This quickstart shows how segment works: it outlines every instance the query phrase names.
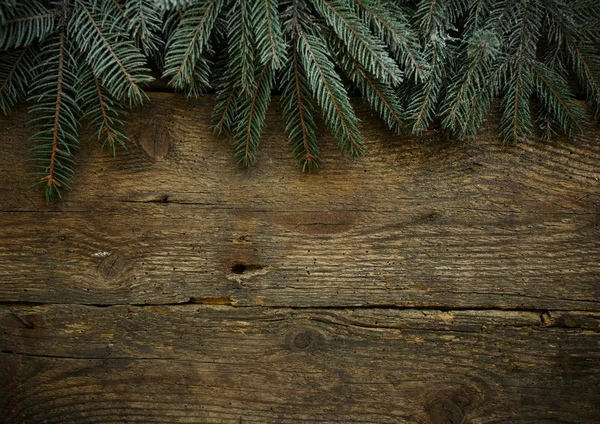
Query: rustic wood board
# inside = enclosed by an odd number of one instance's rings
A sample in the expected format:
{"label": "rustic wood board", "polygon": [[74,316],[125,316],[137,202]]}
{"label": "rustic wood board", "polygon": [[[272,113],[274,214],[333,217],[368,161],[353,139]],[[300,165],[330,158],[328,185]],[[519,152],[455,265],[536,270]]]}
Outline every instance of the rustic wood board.
{"label": "rustic wood board", "polygon": [[233,162],[229,137],[215,137],[210,130],[211,98],[187,103],[177,94],[152,94],[149,106],[133,116],[128,132],[136,142],[116,158],[101,153],[91,141],[82,148],[77,177],[64,202],[46,208],[38,191],[26,192],[28,182],[23,164],[27,157],[26,126],[19,114],[2,119],[0,141],[6,148],[0,160],[0,189],[3,194],[0,221],[0,300],[51,303],[116,304],[173,304],[213,297],[235,305],[296,306],[344,306],[383,305],[480,308],[600,310],[600,147],[597,127],[587,125],[585,133],[574,141],[505,146],[497,139],[494,117],[475,142],[459,143],[441,140],[434,132],[423,138],[392,135],[362,107],[363,133],[369,148],[366,156],[354,162],[341,156],[327,135],[321,140],[326,160],[321,171],[313,174],[300,174],[289,152],[276,103],[272,109],[256,167],[241,170]]}
{"label": "rustic wood board", "polygon": [[0,310],[0,324],[4,330],[0,341],[6,353],[1,353],[0,381],[6,389],[0,395],[6,423],[105,423],[109,422],[178,423],[242,422],[247,423],[346,422],[367,423],[417,422],[421,423],[542,422],[594,422],[600,415],[600,350],[600,313],[552,312],[543,315],[522,311],[457,311],[380,309],[312,309],[238,308],[208,305],[99,307],[66,305],[14,306]]}
{"label": "rustic wood board", "polygon": [[130,148],[113,159],[90,142],[83,145],[76,180],[63,201],[47,207],[37,190],[28,190],[26,115],[21,111],[0,121],[0,142],[5,148],[0,160],[0,389],[0,423],[242,423],[343,422],[380,423],[599,422],[600,404],[600,131],[589,123],[575,140],[505,146],[497,139],[494,113],[477,139],[464,143],[449,141],[434,131],[421,138],[391,135],[363,106],[358,106],[368,153],[356,162],[341,156],[330,137],[323,136],[324,168],[313,174],[300,174],[288,149],[276,101],[272,108],[256,166],[246,170],[235,166],[230,139],[210,133],[211,96],[187,103],[180,95],[153,93],[148,106],[132,115]]}

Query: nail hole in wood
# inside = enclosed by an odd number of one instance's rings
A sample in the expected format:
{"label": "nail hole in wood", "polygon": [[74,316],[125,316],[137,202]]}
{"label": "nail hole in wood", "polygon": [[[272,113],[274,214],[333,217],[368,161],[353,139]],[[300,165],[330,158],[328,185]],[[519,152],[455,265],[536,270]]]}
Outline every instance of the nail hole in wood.
{"label": "nail hole in wood", "polygon": [[231,268],[231,272],[237,274],[243,274],[247,269],[246,265],[242,263],[234,263]]}
{"label": "nail hole in wood", "polygon": [[237,262],[233,264],[231,268],[231,272],[235,274],[242,274],[249,271],[253,271],[263,269],[263,265],[253,264],[246,264],[238,262]]}

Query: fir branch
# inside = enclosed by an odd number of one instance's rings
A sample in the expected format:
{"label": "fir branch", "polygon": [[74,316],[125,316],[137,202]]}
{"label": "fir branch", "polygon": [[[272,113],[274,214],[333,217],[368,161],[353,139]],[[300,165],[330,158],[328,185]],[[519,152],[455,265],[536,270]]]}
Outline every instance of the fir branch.
{"label": "fir branch", "polygon": [[284,44],[280,25],[278,20],[277,5],[274,0],[256,0],[251,9],[253,10],[252,23],[256,42],[257,58],[259,65],[257,75],[255,79],[256,83],[251,93],[241,90],[240,95],[241,96],[237,119],[234,155],[243,166],[250,166],[255,160],[255,154],[258,148],[266,113],[271,97],[271,92],[274,82],[274,71],[280,67],[283,59]]}
{"label": "fir branch", "polygon": [[161,37],[162,27],[162,12],[155,0],[127,0],[125,4],[125,10],[120,9],[128,19],[127,27],[129,31],[135,38],[142,50],[146,55],[150,55],[159,60],[161,51],[163,47],[163,41]]}
{"label": "fir branch", "polygon": [[567,46],[570,62],[575,71],[576,76],[580,84],[584,89],[587,96],[587,100],[593,108],[596,119],[600,114],[600,58],[594,45],[587,42],[578,42],[571,36],[565,38]]}
{"label": "fir branch", "polygon": [[71,150],[78,147],[78,125],[79,109],[76,103],[74,93],[75,77],[70,70],[74,68],[74,60],[66,36],[66,31],[63,26],[59,31],[58,36],[52,39],[41,48],[43,56],[39,68],[39,77],[34,81],[33,90],[35,94],[32,98],[33,103],[29,111],[35,115],[29,125],[40,128],[31,138],[36,145],[31,149],[35,166],[39,170],[33,174],[37,177],[37,184],[43,185],[45,196],[48,203],[56,195],[61,196],[60,189],[68,186],[68,180],[73,176],[73,167],[75,160]]}
{"label": "fir branch", "polygon": [[179,8],[183,8],[197,1],[198,0],[154,0],[155,4],[160,8],[164,10],[171,10]]}
{"label": "fir branch", "polygon": [[284,59],[285,44],[283,39],[281,26],[278,13],[276,0],[254,0],[253,8],[254,12],[253,24],[256,41],[257,58],[260,65],[264,65],[270,60],[275,69],[279,69]]}
{"label": "fir branch", "polygon": [[548,37],[552,47],[546,55],[546,62],[552,69],[559,69],[562,74],[566,74],[565,66],[569,65],[573,69],[578,82],[585,91],[588,100],[597,117],[600,113],[600,59],[598,53],[599,32],[594,37],[594,31],[582,30],[583,24],[600,18],[600,12],[596,1],[584,0],[577,0],[570,2],[562,0],[549,0],[550,4],[547,8],[547,18],[549,22]]}
{"label": "fir branch", "polygon": [[227,56],[220,61],[220,77],[217,81],[216,104],[213,113],[214,131],[219,135],[223,130],[232,129],[234,121],[239,104],[239,100],[253,92],[256,84],[255,77],[254,39],[252,31],[251,10],[249,10],[250,2],[242,0],[236,0],[228,16],[228,47]]}
{"label": "fir branch", "polygon": [[212,119],[214,124],[213,131],[217,134],[221,134],[223,131],[231,129],[233,127],[235,111],[238,109],[239,88],[237,84],[239,80],[233,80],[231,81],[223,81],[219,90],[216,96],[216,103],[213,110]]}
{"label": "fir branch", "polygon": [[415,81],[423,80],[425,76],[425,67],[421,53],[419,43],[416,35],[411,28],[401,9],[392,2],[387,2],[384,4],[374,0],[354,0],[354,4],[356,12],[361,15],[363,20],[386,45],[392,52],[396,61],[404,66],[403,70],[407,77],[414,75]]}
{"label": "fir branch", "polygon": [[311,34],[315,32],[316,27],[315,22],[316,17],[311,13],[310,4],[303,0],[285,0],[284,3],[285,7],[281,16],[283,23],[284,21],[283,28],[288,40],[293,40],[295,46],[299,32],[303,32]]}
{"label": "fir branch", "polygon": [[12,106],[25,97],[31,80],[32,80],[31,70],[34,66],[31,56],[31,47],[27,47],[21,50],[15,50],[0,54],[0,109],[4,114],[8,114]]}
{"label": "fir branch", "polygon": [[463,54],[462,65],[458,68],[448,89],[440,113],[445,116],[442,123],[443,127],[461,138],[467,135],[470,115],[473,111],[469,108],[476,98],[486,87],[487,72],[499,55],[500,42],[493,32],[481,29],[470,38]]}
{"label": "fir branch", "polygon": [[186,97],[197,97],[211,87],[210,80],[212,63],[204,56],[200,56],[194,66],[193,72],[187,85],[184,90]]}
{"label": "fir branch", "polygon": [[502,1],[494,0],[471,0],[465,24],[465,37],[467,38],[479,30],[485,29],[489,30],[491,25],[488,24],[490,15],[494,5],[502,7],[503,6]]}
{"label": "fir branch", "polygon": [[353,157],[361,155],[365,148],[358,131],[357,124],[358,120],[355,115],[341,81],[339,75],[335,72],[333,63],[328,59],[324,41],[317,36],[301,32],[299,35],[297,48],[313,94],[322,110],[327,125],[342,148]]}
{"label": "fir branch", "polygon": [[568,16],[573,16],[573,20],[577,22],[577,26],[570,28],[573,30],[577,30],[581,36],[587,37],[588,41],[597,43],[600,42],[600,6],[597,0],[573,0],[568,2],[564,10],[566,10]]}
{"label": "fir branch", "polygon": [[119,100],[127,100],[131,104],[141,104],[145,96],[139,85],[153,80],[148,74],[149,70],[144,67],[146,60],[128,37],[127,30],[123,27],[120,12],[108,2],[101,2],[102,9],[96,4],[96,0],[75,0],[72,16],[69,22],[69,32],[86,54],[88,61],[93,67],[95,73],[107,89]]}
{"label": "fir branch", "polygon": [[88,70],[79,78],[77,91],[78,95],[77,100],[81,105],[83,113],[83,118],[90,118],[89,127],[95,128],[95,137],[101,144],[102,151],[105,147],[114,157],[117,145],[125,146],[125,142],[128,138],[124,134],[123,129],[127,113],[116,99],[113,98],[102,85],[94,71],[92,66],[88,66]]}
{"label": "fir branch", "polygon": [[335,39],[330,40],[331,50],[334,54],[336,61],[350,80],[360,91],[362,95],[386,123],[390,129],[396,133],[400,132],[404,125],[400,117],[401,113],[401,102],[392,87],[381,82],[367,71],[353,58],[348,54],[343,44]]}
{"label": "fir branch", "polygon": [[415,85],[411,91],[410,101],[406,109],[406,114],[412,122],[412,129],[413,133],[419,134],[427,129],[435,114],[439,98],[441,97],[444,83],[444,66],[446,61],[447,49],[445,41],[439,37],[432,39],[425,50],[425,56],[429,66],[429,71],[428,78],[422,83]]}
{"label": "fir branch", "polygon": [[3,12],[3,18],[0,24],[0,50],[12,48],[17,48],[31,45],[34,40],[43,41],[44,38],[54,30],[55,16],[54,11],[47,9],[42,3],[35,1],[20,1],[11,6],[7,7]]}
{"label": "fir branch", "polygon": [[283,116],[286,123],[286,131],[299,167],[304,171],[308,171],[319,168],[320,154],[316,138],[316,127],[314,119],[315,107],[305,72],[301,65],[296,41],[289,50],[288,55],[289,59],[284,66],[281,82],[283,89],[281,100],[283,107]]}
{"label": "fir branch", "polygon": [[506,85],[502,101],[502,115],[500,125],[500,132],[506,142],[517,142],[523,139],[532,132],[532,127],[529,100],[533,91],[533,81],[532,68],[535,57],[537,43],[539,39],[542,16],[542,12],[536,0],[523,0],[515,12],[515,18],[510,24],[506,47],[508,54],[507,63],[508,69]]}
{"label": "fir branch", "polygon": [[396,63],[387,53],[382,42],[373,36],[368,29],[361,22],[355,12],[342,1],[336,0],[311,0],[315,8],[337,35],[345,43],[350,54],[367,70],[378,78],[387,83],[398,85],[401,81],[401,72]]}
{"label": "fir branch", "polygon": [[569,91],[566,81],[560,76],[541,62],[535,61],[532,67],[533,74],[535,78],[535,91],[544,111],[545,121],[548,120],[565,134],[570,135],[581,129],[582,114],[580,110],[574,102],[574,98]]}
{"label": "fir branch", "polygon": [[501,102],[502,114],[500,122],[500,133],[506,143],[515,143],[524,139],[527,135],[531,134],[532,129],[529,100],[533,91],[533,84],[531,68],[513,63],[508,65],[507,85]]}
{"label": "fir branch", "polygon": [[238,121],[235,133],[235,143],[234,154],[240,164],[246,166],[251,165],[255,160],[255,154],[258,148],[267,109],[270,102],[272,89],[274,80],[274,65],[269,61],[259,69],[256,79],[256,84],[251,94],[243,96],[237,117]]}
{"label": "fir branch", "polygon": [[412,121],[412,133],[420,134],[428,128],[436,113],[439,101],[443,96],[445,85],[446,73],[452,62],[452,51],[447,43],[454,41],[448,34],[451,27],[450,16],[445,3],[441,0],[420,0],[417,5],[413,19],[424,42],[423,51],[423,56],[428,66],[428,75],[424,82],[413,86],[409,93],[409,101],[406,110],[406,114]]}
{"label": "fir branch", "polygon": [[502,61],[496,63],[492,69],[494,69],[486,79],[481,90],[479,92],[474,98],[466,114],[467,118],[466,130],[470,135],[474,136],[481,124],[495,95],[497,95],[504,79],[504,75],[506,71],[507,63]]}
{"label": "fir branch", "polygon": [[201,70],[206,70],[207,66],[197,66],[197,61],[206,60],[203,55],[208,47],[211,33],[223,4],[223,0],[210,0],[205,2],[192,5],[184,11],[183,17],[168,44],[165,62],[164,76],[170,77],[170,84],[177,89],[189,89],[190,93],[197,94],[202,87],[198,82],[208,81],[208,75]]}
{"label": "fir branch", "polygon": [[433,34],[441,28],[444,28],[448,26],[448,17],[446,9],[442,0],[420,0],[417,4],[413,19],[414,22],[417,23],[420,30],[423,34]]}
{"label": "fir branch", "polygon": [[256,83],[255,76],[255,38],[252,28],[252,12],[250,1],[236,0],[228,18],[229,26],[228,40],[229,56],[228,67],[225,72],[230,79],[236,79],[239,77],[238,85],[242,93],[245,94],[252,92]]}

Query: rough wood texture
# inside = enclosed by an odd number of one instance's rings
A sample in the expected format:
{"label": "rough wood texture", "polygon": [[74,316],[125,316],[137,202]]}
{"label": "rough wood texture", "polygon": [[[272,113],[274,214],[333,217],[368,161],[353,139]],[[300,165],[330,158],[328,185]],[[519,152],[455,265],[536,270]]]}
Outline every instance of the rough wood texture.
{"label": "rough wood texture", "polygon": [[[197,305],[193,306],[99,307],[60,305],[56,306],[18,307],[0,312],[0,323],[5,330],[0,343],[14,354],[0,354],[4,366],[0,372],[0,380],[7,389],[0,397],[7,423],[185,422],[190,423],[222,422],[287,423],[308,422],[371,423],[410,422],[433,423],[488,422],[591,422],[600,416],[600,353],[598,349],[600,313],[547,313],[544,317],[532,312],[404,310],[391,309],[303,310]],[[14,314],[34,325],[28,329]]]}
{"label": "rough wood texture", "polygon": [[[205,297],[228,298],[236,305],[304,306],[393,305],[600,310],[599,181],[600,147],[595,126],[574,142],[506,147],[494,136],[496,128],[486,129],[469,145],[445,142],[435,135],[423,138],[394,137],[374,119],[363,119],[363,130],[369,149],[366,157],[354,162],[342,157],[329,138],[323,137],[326,160],[322,171],[311,175],[300,174],[290,156],[277,110],[272,112],[256,166],[246,170],[234,167],[229,138],[212,136],[209,125],[210,104],[183,101],[175,94],[154,94],[149,105],[134,117],[128,133],[146,149],[134,145],[116,159],[98,152],[97,145],[84,145],[73,193],[67,193],[65,201],[47,209],[39,193],[23,191],[29,183],[22,166],[27,154],[25,119],[5,118],[0,141],[6,154],[0,158],[2,200],[0,252],[0,299],[14,301],[112,304],[177,303]],[[245,273],[231,272],[236,263],[246,264]]]}
{"label": "rough wood texture", "polygon": [[363,106],[358,107],[369,152],[357,162],[343,158],[330,138],[323,136],[324,168],[313,174],[300,174],[289,152],[276,102],[272,108],[256,166],[246,170],[234,166],[230,139],[211,135],[209,119],[212,99],[186,102],[177,94],[152,94],[149,106],[134,114],[128,132],[134,142],[116,158],[100,153],[94,143],[83,143],[76,181],[63,202],[47,207],[38,191],[28,191],[26,119],[22,111],[0,120],[0,193],[0,388],[0,424],[31,423],[187,422],[264,423],[309,422],[417,422],[421,423],[546,422],[597,422],[600,412],[600,153],[598,127],[587,124],[583,135],[572,141],[505,146],[497,139],[494,116],[475,141],[460,143],[444,140],[435,131],[422,138],[391,135]]}

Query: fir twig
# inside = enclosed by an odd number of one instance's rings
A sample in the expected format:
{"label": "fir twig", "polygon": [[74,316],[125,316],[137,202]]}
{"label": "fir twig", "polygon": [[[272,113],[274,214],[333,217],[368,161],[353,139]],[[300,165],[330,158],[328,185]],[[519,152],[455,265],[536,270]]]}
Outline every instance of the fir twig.
{"label": "fir twig", "polygon": [[326,122],[339,144],[347,153],[353,157],[361,155],[365,148],[358,131],[357,124],[358,120],[355,115],[343,87],[339,76],[334,70],[334,66],[325,53],[325,43],[320,37],[300,32],[298,39],[298,46],[307,78],[313,94],[322,110]]}
{"label": "fir twig", "polygon": [[282,80],[283,91],[282,93],[283,113],[286,124],[286,130],[299,166],[305,171],[318,168],[320,160],[320,154],[316,139],[316,126],[314,120],[315,105],[310,92],[305,72],[300,61],[299,53],[296,47],[298,40],[296,39],[289,52],[289,60],[285,65]]}
{"label": "fir twig", "polygon": [[30,69],[34,66],[27,59],[30,52],[30,47],[26,47],[20,51],[16,50],[0,56],[0,109],[5,115],[9,112],[11,107],[20,100],[25,97],[31,77]]}
{"label": "fir twig", "polygon": [[30,124],[40,129],[32,136],[32,141],[37,144],[32,149],[34,163],[38,170],[35,174],[38,178],[37,183],[43,185],[45,196],[48,202],[56,195],[61,196],[60,188],[68,187],[67,181],[73,176],[73,167],[75,160],[71,150],[79,145],[78,140],[78,120],[79,110],[74,97],[74,76],[69,69],[73,66],[73,58],[66,37],[66,28],[62,26],[56,39],[52,40],[44,46],[45,57],[39,65],[40,74],[35,82],[33,99],[34,103],[30,110],[35,115]]}
{"label": "fir twig", "polygon": [[[139,84],[150,82],[152,78],[148,75],[148,70],[144,67],[145,61],[143,57],[128,38],[120,13],[108,2],[103,4],[103,9],[98,9],[91,0],[75,0],[73,16],[69,23],[69,31],[77,42],[86,47],[88,60],[98,77],[102,80],[107,89],[113,93],[116,98],[129,101],[130,104],[139,104],[143,102],[144,96]],[[109,17],[113,17],[113,22],[106,22]]]}

